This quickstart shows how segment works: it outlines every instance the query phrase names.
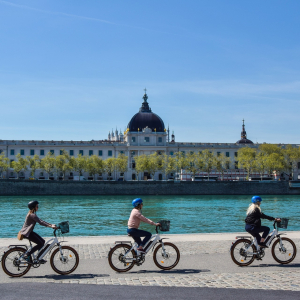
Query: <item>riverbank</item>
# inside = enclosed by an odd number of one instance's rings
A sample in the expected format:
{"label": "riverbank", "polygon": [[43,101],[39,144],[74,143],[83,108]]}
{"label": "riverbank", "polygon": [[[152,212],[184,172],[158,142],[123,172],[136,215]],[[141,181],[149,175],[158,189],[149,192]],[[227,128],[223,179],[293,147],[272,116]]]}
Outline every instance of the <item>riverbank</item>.
{"label": "riverbank", "polygon": [[51,195],[142,195],[233,195],[251,195],[255,194],[266,195],[300,195],[300,188],[293,188],[288,181],[272,181],[268,182],[260,181],[256,182],[246,181],[229,181],[225,182],[219,181],[214,182],[212,181],[207,182],[203,181],[182,181],[178,182],[170,181],[128,181],[124,182],[112,181],[51,181],[13,180],[5,179],[0,181],[0,196],[18,196]]}

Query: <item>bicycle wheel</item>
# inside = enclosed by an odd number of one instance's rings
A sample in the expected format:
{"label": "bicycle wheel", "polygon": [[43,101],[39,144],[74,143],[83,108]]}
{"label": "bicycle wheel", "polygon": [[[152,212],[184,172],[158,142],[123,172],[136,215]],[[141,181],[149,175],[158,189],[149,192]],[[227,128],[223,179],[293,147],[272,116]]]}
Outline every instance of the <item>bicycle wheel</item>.
{"label": "bicycle wheel", "polygon": [[234,263],[240,266],[248,266],[254,261],[255,257],[254,251],[255,253],[256,249],[256,248],[253,244],[250,248],[251,242],[252,241],[245,239],[239,239],[232,245],[231,250],[231,257]]}
{"label": "bicycle wheel", "polygon": [[118,244],[109,251],[108,258],[109,264],[112,269],[118,272],[126,272],[133,268],[133,267],[135,263],[136,254],[133,248],[130,252],[131,246],[125,244]]}
{"label": "bicycle wheel", "polygon": [[180,259],[180,253],[178,249],[174,244],[166,242],[165,244],[164,242],[164,249],[162,248],[162,244],[159,244],[154,251],[153,256],[153,258],[154,262],[158,268],[165,270],[169,270],[175,267],[178,263]]}
{"label": "bicycle wheel", "polygon": [[280,244],[280,239],[277,239],[274,243],[272,247],[272,255],[275,260],[276,261],[281,264],[287,264],[293,261],[296,256],[297,250],[295,245],[293,241],[287,238],[283,237],[281,238],[282,242],[282,248]]}
{"label": "bicycle wheel", "polygon": [[20,277],[24,275],[30,270],[31,266],[31,265],[27,263],[24,259],[20,259],[20,257],[27,251],[23,248],[16,247],[11,249],[4,254],[2,258],[2,266],[3,270],[8,276],[15,277]]}
{"label": "bicycle wheel", "polygon": [[78,266],[79,262],[79,258],[78,254],[74,248],[67,246],[62,246],[61,248],[57,248],[52,254],[50,259],[50,263],[53,270],[57,273],[62,275],[66,275],[72,273]]}

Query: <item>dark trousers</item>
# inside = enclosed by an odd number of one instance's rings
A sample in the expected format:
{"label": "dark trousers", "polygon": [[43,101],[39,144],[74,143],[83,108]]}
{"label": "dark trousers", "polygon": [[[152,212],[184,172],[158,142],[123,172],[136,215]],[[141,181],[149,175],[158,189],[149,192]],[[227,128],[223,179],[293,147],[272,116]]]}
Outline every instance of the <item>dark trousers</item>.
{"label": "dark trousers", "polygon": [[[138,245],[143,247],[150,239],[152,235],[151,233],[146,231],[133,228],[129,229],[127,229],[127,233],[130,234]],[[141,237],[145,237],[142,242]]]}
{"label": "dark trousers", "polygon": [[[29,236],[30,237],[23,237],[25,238],[32,242],[36,244],[36,246],[35,246],[28,252],[28,256],[29,256],[36,251],[41,249],[44,245],[45,244],[45,240],[40,236],[36,233],[32,231]],[[39,256],[42,254],[41,252]]]}
{"label": "dark trousers", "polygon": [[[256,238],[259,245],[261,244],[261,238],[264,238],[265,239],[268,235],[270,231],[270,228],[266,226],[262,226],[258,227],[253,225],[247,224],[246,223],[245,230],[249,233],[254,237]],[[262,237],[261,237],[259,233],[261,233],[262,231],[263,233]]]}

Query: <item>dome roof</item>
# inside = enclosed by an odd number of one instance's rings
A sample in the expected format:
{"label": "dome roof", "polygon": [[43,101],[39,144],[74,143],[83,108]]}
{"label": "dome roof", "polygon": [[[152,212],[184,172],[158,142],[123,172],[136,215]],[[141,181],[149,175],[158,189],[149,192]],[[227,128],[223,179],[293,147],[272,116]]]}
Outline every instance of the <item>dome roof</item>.
{"label": "dome roof", "polygon": [[247,139],[247,135],[245,130],[244,119],[243,122],[241,135],[241,139],[236,142],[238,144],[253,144],[253,142],[251,140]]}
{"label": "dome roof", "polygon": [[134,132],[141,131],[147,127],[151,129],[153,131],[160,132],[164,132],[165,126],[164,128],[164,123],[160,117],[151,111],[151,110],[147,101],[148,97],[146,93],[145,93],[143,97],[144,101],[138,113],[134,115],[128,124],[127,128],[128,127],[129,131],[136,131]]}

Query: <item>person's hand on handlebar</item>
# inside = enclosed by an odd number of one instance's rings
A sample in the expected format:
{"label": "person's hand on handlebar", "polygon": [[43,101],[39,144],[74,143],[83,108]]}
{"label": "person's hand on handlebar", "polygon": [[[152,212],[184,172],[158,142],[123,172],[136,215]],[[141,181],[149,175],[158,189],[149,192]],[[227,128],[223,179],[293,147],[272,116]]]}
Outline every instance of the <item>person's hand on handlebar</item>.
{"label": "person's hand on handlebar", "polygon": [[54,229],[58,229],[58,227],[54,224],[53,223],[50,227]]}
{"label": "person's hand on handlebar", "polygon": [[281,218],[275,218],[275,222],[281,222]]}
{"label": "person's hand on handlebar", "polygon": [[161,224],[160,223],[156,223],[156,226],[161,226]]}

